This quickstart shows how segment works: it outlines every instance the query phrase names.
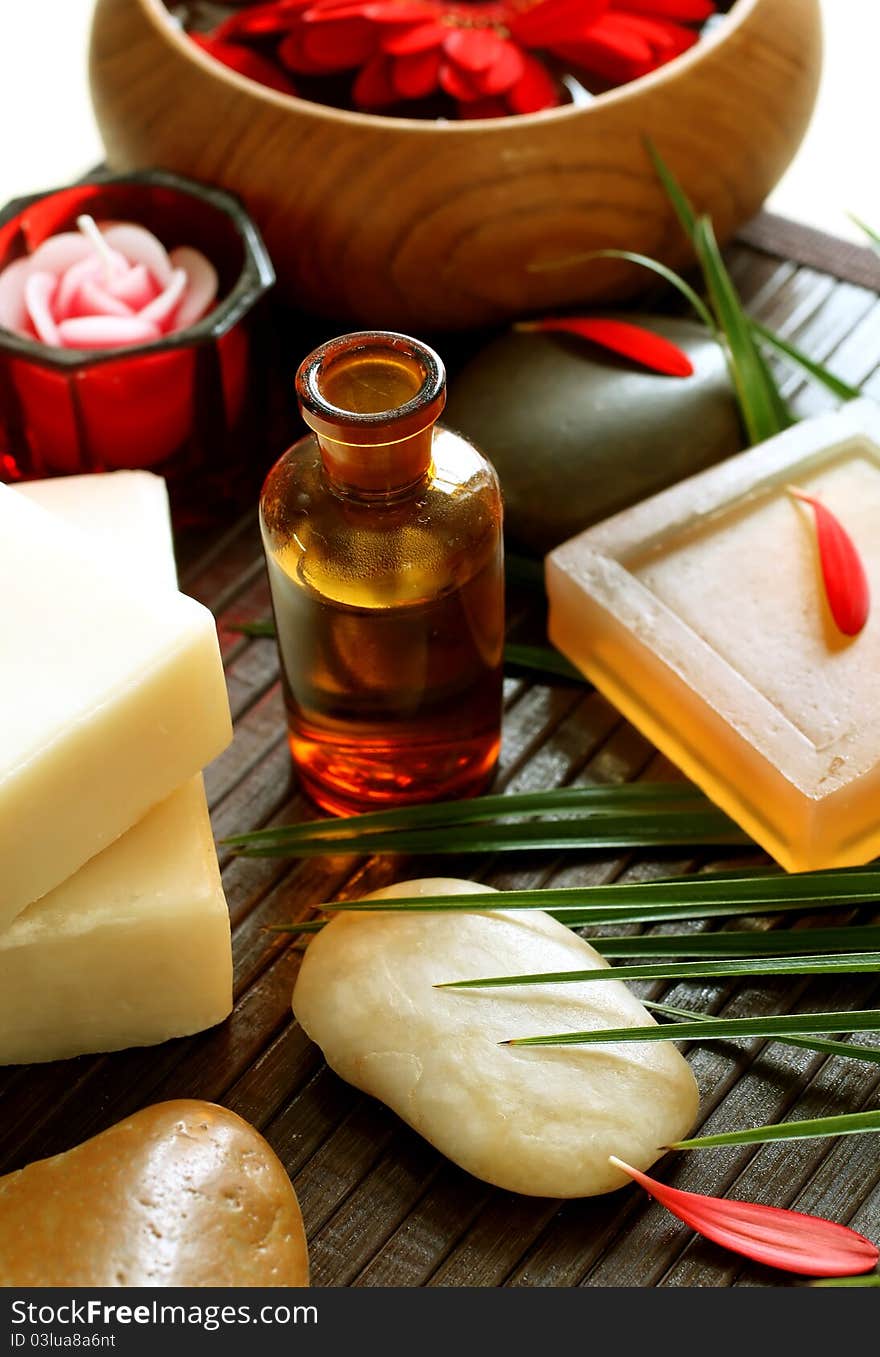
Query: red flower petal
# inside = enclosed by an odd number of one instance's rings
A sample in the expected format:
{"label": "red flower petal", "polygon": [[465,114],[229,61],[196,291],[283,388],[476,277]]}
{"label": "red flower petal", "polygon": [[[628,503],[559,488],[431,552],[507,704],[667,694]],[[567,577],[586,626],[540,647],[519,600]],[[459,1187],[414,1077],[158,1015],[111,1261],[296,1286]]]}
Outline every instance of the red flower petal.
{"label": "red flower petal", "polygon": [[858,1275],[871,1271],[880,1259],[880,1251],[872,1242],[845,1226],[803,1213],[751,1203],[716,1198],[675,1189],[662,1184],[612,1156],[610,1160],[637,1182],[657,1201],[702,1236],[752,1260],[798,1274],[812,1276],[837,1276]]}
{"label": "red flower petal", "polygon": [[525,59],[523,53],[512,42],[504,42],[498,58],[492,66],[486,71],[475,73],[474,82],[485,95],[489,96],[505,92],[522,78],[525,67]]}
{"label": "red flower petal", "polygon": [[438,14],[443,12],[442,6],[420,2],[420,0],[384,0],[376,0],[364,6],[363,12],[371,21],[382,24],[422,23],[434,21]]}
{"label": "red flower petal", "polygon": [[559,98],[556,84],[546,69],[540,62],[529,56],[524,56],[522,77],[505,93],[511,112],[518,114],[531,113],[558,106]]}
{"label": "red flower petal", "polygon": [[287,94],[296,94],[295,87],[282,70],[273,62],[237,43],[227,42],[205,34],[192,34],[191,37],[194,42],[216,60],[240,74],[265,86]]}
{"label": "red flower petal", "polygon": [[342,17],[336,23],[315,25],[304,31],[302,39],[302,51],[306,59],[311,62],[316,70],[331,72],[345,70],[360,66],[373,55],[377,47],[377,38],[372,25],[365,19],[358,17]]}
{"label": "red flower petal", "polygon": [[443,58],[440,49],[433,49],[396,58],[393,62],[391,73],[392,83],[399,96],[404,99],[417,99],[426,97],[438,89],[440,70]]}
{"label": "red flower petal", "polygon": [[543,0],[539,4],[511,17],[507,26],[512,36],[519,42],[529,47],[548,47],[557,42],[575,41],[583,33],[591,29],[594,23],[608,10],[609,0]]}
{"label": "red flower petal", "polygon": [[234,14],[220,24],[211,36],[220,40],[233,40],[241,38],[270,36],[285,32],[298,14],[312,4],[315,0],[274,0],[273,3],[256,5],[239,14]]}
{"label": "red flower petal", "polygon": [[492,29],[474,29],[454,28],[449,30],[444,45],[444,49],[449,58],[468,73],[484,71],[490,67],[498,58],[503,41]]}
{"label": "red flower petal", "polygon": [[666,375],[681,377],[692,376],[694,368],[687,354],[664,337],[642,327],[626,322],[597,317],[563,317],[525,323],[521,328],[545,331],[556,331],[574,335],[613,351],[653,371]]}
{"label": "red flower petal", "polygon": [[822,502],[795,487],[789,487],[789,493],[812,508],[814,514],[818,550],[826,599],[835,624],[841,633],[847,636],[856,636],[865,626],[870,608],[870,590],[862,561],[852,540],[837,518]]}
{"label": "red flower petal", "polygon": [[397,31],[389,31],[381,36],[381,48],[390,55],[401,56],[413,54],[442,46],[449,33],[448,26],[437,23],[427,23]]}
{"label": "red flower petal", "polygon": [[352,97],[355,104],[366,109],[386,107],[396,102],[398,97],[393,81],[393,71],[392,60],[379,53],[369,61],[360,71],[353,85]]}
{"label": "red flower petal", "polygon": [[453,98],[460,102],[468,103],[481,97],[481,92],[470,79],[469,74],[460,68],[453,61],[444,61],[441,65],[439,76],[439,82],[442,89]]}
{"label": "red flower petal", "polygon": [[717,7],[713,0],[611,0],[611,8],[654,17],[659,16],[682,22],[702,23],[717,12]]}
{"label": "red flower petal", "polygon": [[699,42],[699,35],[696,31],[668,21],[627,14],[619,14],[616,19],[618,24],[640,38],[644,39],[652,50],[653,58],[659,65]]}

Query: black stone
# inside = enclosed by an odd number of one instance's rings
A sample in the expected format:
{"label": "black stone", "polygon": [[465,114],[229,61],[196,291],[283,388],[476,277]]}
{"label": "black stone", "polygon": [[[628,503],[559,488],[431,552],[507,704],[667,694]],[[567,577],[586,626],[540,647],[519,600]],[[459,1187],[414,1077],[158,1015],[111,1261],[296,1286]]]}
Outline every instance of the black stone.
{"label": "black stone", "polygon": [[664,335],[687,352],[696,370],[690,378],[655,375],[572,336],[549,333],[512,331],[493,341],[464,367],[452,383],[444,423],[468,436],[490,457],[499,472],[505,496],[506,534],[511,546],[540,555],[577,532],[740,450],[744,445],[738,410],[722,350],[699,324],[658,314],[620,316]]}

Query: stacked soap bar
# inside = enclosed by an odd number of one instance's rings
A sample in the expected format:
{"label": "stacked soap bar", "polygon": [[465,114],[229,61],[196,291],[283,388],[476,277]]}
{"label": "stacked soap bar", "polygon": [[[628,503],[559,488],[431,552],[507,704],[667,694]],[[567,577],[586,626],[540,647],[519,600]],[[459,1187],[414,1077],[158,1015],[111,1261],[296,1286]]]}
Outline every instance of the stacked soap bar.
{"label": "stacked soap bar", "polygon": [[[232,1007],[229,924],[199,769],[229,742],[229,712],[214,623],[207,611],[177,593],[164,482],[146,473],[118,473],[0,488],[0,510],[5,528],[0,549],[31,611],[4,593],[0,613],[4,620],[0,677],[5,711],[21,712],[21,722],[5,722],[0,748],[3,854],[11,863],[0,882],[0,1063],[35,1061],[151,1043],[198,1031],[223,1019]],[[29,844],[36,863],[17,849],[18,835]],[[17,834],[5,822],[15,817]]]}
{"label": "stacked soap bar", "polygon": [[[566,542],[546,559],[551,636],[556,645],[656,744],[789,871],[864,863],[880,852],[880,426],[878,407],[859,401],[838,414],[817,418],[647,501]],[[837,632],[824,598],[812,512],[787,493],[793,484],[825,503],[853,539],[868,576],[874,604],[863,632],[851,639]]]}
{"label": "stacked soap bar", "polygon": [[4,582],[0,604],[0,847],[0,927],[76,871],[220,752],[232,736],[214,621],[207,609],[181,594],[154,588],[125,568],[129,547],[124,543],[107,566],[83,548],[77,530],[8,487],[0,486],[0,577]]}

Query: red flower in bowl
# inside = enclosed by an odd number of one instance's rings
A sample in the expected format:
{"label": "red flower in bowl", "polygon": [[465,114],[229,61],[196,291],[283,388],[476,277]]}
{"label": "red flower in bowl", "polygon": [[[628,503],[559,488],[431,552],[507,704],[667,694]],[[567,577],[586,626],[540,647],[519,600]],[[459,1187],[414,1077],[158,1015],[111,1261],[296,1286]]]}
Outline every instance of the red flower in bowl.
{"label": "red flower in bowl", "polygon": [[[454,100],[462,117],[487,117],[535,112],[558,105],[562,96],[559,83],[535,52],[585,72],[607,86],[638,78],[684,52],[698,40],[698,26],[716,11],[714,0],[277,0],[235,14],[199,42],[205,49],[240,72],[262,78],[250,64],[256,55],[249,44],[274,42],[278,69],[308,78],[357,71],[352,90],[352,102],[361,109],[383,109],[443,92]],[[258,55],[258,62],[273,66],[267,55]],[[283,88],[277,76],[270,83]]]}

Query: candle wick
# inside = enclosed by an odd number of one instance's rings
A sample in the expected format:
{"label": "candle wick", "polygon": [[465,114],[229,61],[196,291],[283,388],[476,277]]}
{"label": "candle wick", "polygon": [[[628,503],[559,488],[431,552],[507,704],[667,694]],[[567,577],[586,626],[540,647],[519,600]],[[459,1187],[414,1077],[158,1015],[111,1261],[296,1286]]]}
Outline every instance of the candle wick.
{"label": "candle wick", "polygon": [[113,278],[116,267],[116,262],[114,254],[104,237],[93,217],[88,214],[82,214],[77,219],[77,226],[90,242],[100,258],[104,266],[105,281],[109,283]]}

